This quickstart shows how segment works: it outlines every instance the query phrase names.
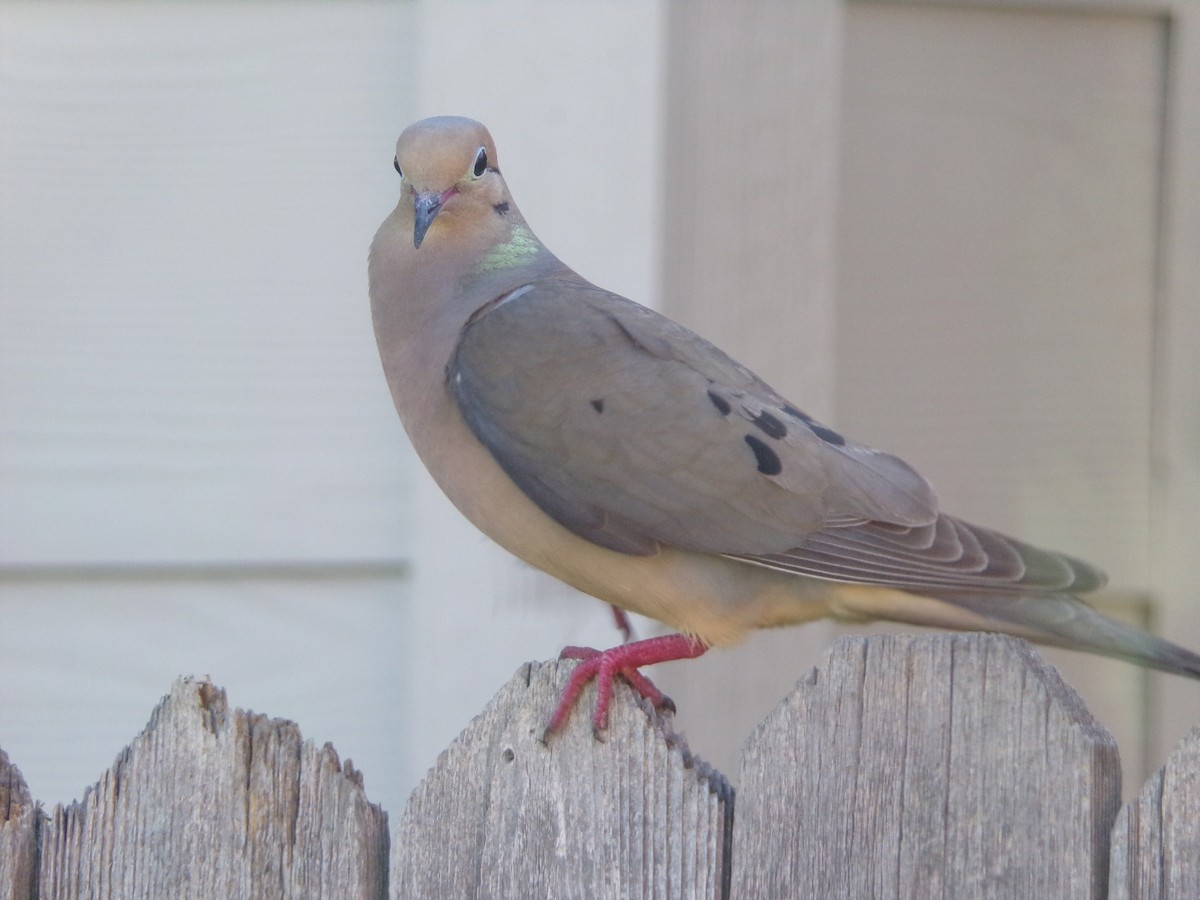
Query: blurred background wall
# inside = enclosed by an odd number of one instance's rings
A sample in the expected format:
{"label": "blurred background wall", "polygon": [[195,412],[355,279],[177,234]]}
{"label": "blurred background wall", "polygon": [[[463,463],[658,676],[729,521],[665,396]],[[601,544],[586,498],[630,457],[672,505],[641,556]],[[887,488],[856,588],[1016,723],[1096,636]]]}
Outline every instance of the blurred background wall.
{"label": "blurred background wall", "polygon": [[[438,2],[434,3],[0,2],[0,742],[44,802],[76,798],[139,729],[175,674],[211,675],[237,705],[293,719],[364,769],[368,793],[393,813],[438,753],[524,660],[553,657],[564,643],[614,643],[608,610],[506,557],[449,508],[408,449],[380,373],[366,304],[365,249],[398,195],[392,143],[408,122],[433,113],[471,114],[491,127],[509,185],[540,237],[587,278],[667,311],[734,353],[807,409],[859,439],[902,454],[933,480],[948,510],[1098,562],[1114,576],[1104,606],[1200,649],[1194,562],[1200,542],[1200,21],[1190,2],[687,2]],[[696,752],[736,776],[736,751],[751,727],[815,663],[838,628],[822,625],[755,636],[744,646],[653,672],[680,704],[679,722]],[[1200,716],[1200,687],[1116,663],[1050,654],[1101,720],[1119,735],[1129,778],[1140,778]]]}

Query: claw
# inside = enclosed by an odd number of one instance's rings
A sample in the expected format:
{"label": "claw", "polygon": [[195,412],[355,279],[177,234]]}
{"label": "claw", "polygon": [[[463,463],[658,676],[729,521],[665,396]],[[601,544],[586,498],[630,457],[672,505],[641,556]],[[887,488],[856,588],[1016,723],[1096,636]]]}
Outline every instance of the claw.
{"label": "claw", "polygon": [[565,725],[572,709],[589,680],[596,680],[597,696],[592,718],[593,734],[601,742],[608,725],[608,708],[611,701],[614,678],[621,677],[640,695],[660,711],[675,711],[674,703],[637,670],[640,666],[680,659],[696,658],[708,650],[707,645],[679,633],[626,644],[600,652],[592,648],[570,646],[563,649],[558,658],[580,660],[580,664],[574,669],[542,737],[543,744]]}

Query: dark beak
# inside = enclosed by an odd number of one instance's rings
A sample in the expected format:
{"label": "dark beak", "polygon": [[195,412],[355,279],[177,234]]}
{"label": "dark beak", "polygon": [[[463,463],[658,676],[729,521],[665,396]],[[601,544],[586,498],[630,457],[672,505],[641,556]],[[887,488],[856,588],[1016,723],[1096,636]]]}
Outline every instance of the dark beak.
{"label": "dark beak", "polygon": [[431,191],[416,194],[414,201],[414,247],[419,249],[430,226],[442,207],[444,195],[440,193]]}

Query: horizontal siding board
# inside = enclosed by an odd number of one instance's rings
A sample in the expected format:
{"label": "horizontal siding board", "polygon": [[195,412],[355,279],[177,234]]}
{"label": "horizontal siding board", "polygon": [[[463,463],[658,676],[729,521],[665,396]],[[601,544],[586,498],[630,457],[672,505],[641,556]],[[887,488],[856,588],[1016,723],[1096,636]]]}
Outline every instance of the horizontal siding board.
{"label": "horizontal siding board", "polygon": [[399,558],[404,553],[411,458],[391,408],[375,351],[366,296],[365,256],[374,228],[388,210],[396,186],[389,162],[396,131],[415,107],[414,8],[407,4],[352,3],[333,5],[82,3],[65,16],[24,4],[0,4],[4,48],[0,74],[0,316],[0,564],[28,563]]}

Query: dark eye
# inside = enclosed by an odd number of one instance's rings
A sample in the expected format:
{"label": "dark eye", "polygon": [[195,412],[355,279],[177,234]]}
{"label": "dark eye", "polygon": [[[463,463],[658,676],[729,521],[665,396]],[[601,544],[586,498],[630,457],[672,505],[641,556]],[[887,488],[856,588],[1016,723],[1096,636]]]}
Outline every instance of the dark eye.
{"label": "dark eye", "polygon": [[395,169],[397,173],[403,177],[403,173],[399,164],[398,158],[394,158],[393,164]]}
{"label": "dark eye", "polygon": [[477,178],[482,176],[488,167],[488,158],[485,148],[481,147],[478,151],[474,163],[472,173]]}

